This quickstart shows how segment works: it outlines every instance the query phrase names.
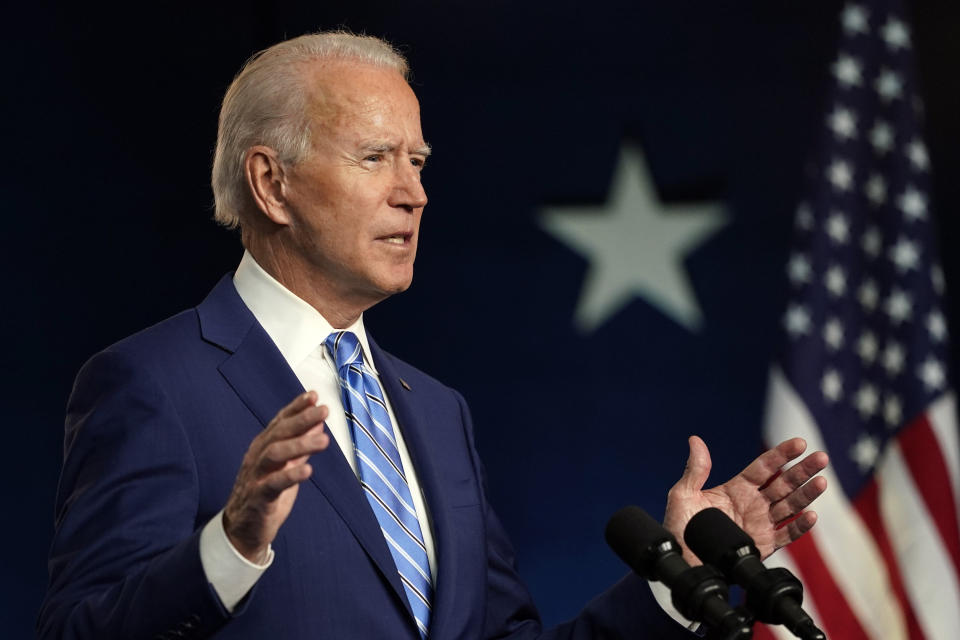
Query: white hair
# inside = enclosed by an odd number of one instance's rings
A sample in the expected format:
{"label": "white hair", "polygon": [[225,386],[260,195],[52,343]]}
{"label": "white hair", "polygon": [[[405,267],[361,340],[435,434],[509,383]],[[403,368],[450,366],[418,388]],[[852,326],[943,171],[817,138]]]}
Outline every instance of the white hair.
{"label": "white hair", "polygon": [[355,35],[345,31],[332,31],[305,35],[278,43],[252,56],[244,65],[227,90],[221,108],[211,181],[215,202],[215,220],[230,229],[240,225],[242,212],[250,205],[250,199],[246,186],[244,162],[247,150],[254,145],[264,145],[276,150],[281,162],[289,166],[303,159],[311,147],[311,133],[306,113],[309,90],[305,83],[304,64],[320,59],[336,59],[353,60],[396,70],[407,79],[409,68],[404,57],[390,44],[376,37]]}

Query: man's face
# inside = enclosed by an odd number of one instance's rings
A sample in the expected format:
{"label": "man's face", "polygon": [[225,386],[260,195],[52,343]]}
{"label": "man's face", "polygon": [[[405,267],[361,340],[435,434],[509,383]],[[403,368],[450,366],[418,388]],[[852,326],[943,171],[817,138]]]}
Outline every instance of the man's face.
{"label": "man's face", "polygon": [[285,196],[290,216],[289,251],[295,252],[294,263],[307,272],[295,275],[309,278],[336,301],[367,307],[392,294],[405,290],[411,284],[421,215],[427,199],[419,177],[429,151],[421,132],[418,100],[399,72],[358,63],[336,61],[315,64],[307,70],[308,86],[323,88],[314,91],[308,107],[313,149],[307,157],[287,171]]}

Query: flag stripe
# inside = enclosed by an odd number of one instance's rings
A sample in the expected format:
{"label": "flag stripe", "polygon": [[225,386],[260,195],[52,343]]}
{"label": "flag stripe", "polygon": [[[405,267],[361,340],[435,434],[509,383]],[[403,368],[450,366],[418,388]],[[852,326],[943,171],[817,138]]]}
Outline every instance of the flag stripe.
{"label": "flag stripe", "polygon": [[956,503],[945,459],[939,447],[932,427],[926,415],[922,415],[900,434],[898,442],[904,463],[909,470],[916,487],[916,498],[926,504],[928,517],[932,518],[939,533],[941,543],[949,555],[948,562],[952,563],[955,571],[960,572],[960,534],[955,507]]}
{"label": "flag stripe", "polygon": [[888,449],[886,458],[878,471],[880,510],[903,576],[904,585],[919,624],[924,634],[910,637],[924,637],[933,640],[957,640],[956,630],[960,628],[960,590],[949,554],[907,467],[899,446],[895,444]]}
{"label": "flag stripe", "polygon": [[[906,593],[897,557],[894,552],[880,508],[878,479],[875,475],[862,490],[854,503],[854,507],[868,528],[880,552],[889,580],[890,588],[904,614],[908,638],[912,640],[924,640],[924,635]],[[899,521],[893,521],[891,527],[903,526]],[[838,565],[842,571],[842,565]]]}
{"label": "flag stripe", "polygon": [[[871,640],[866,631],[860,624],[843,593],[816,547],[817,536],[810,534],[793,543],[790,548],[790,556],[805,584],[806,592],[804,603],[807,610],[829,638],[842,638],[848,640]],[[825,603],[832,615],[824,617],[815,616],[809,609],[811,602],[815,605],[820,602]],[[879,640],[879,636],[872,637]]]}
{"label": "flag stripe", "polygon": [[953,392],[948,392],[934,402],[928,413],[928,418],[939,445],[940,452],[944,457],[945,463],[950,477],[954,500],[954,508],[960,522],[960,433],[958,433],[956,399]]}

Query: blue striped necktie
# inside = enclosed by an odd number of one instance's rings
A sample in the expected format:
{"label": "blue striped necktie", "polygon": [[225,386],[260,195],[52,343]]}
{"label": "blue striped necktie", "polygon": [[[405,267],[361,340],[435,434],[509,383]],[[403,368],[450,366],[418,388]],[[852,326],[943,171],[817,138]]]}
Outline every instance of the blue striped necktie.
{"label": "blue striped necktie", "polygon": [[354,333],[344,331],[330,334],[324,342],[336,363],[346,417],[352,433],[360,481],[378,521],[397,568],[422,638],[426,638],[431,608],[432,588],[429,565],[420,525],[405,476],[393,429],[378,379],[364,365],[360,344]]}

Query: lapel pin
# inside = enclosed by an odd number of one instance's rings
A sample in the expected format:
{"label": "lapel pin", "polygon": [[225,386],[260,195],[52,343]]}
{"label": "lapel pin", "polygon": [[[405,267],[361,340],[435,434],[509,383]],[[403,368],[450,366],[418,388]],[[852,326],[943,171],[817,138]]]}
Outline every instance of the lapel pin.
{"label": "lapel pin", "polygon": [[399,381],[402,387],[408,391],[412,391],[411,387],[406,381],[399,377]]}

